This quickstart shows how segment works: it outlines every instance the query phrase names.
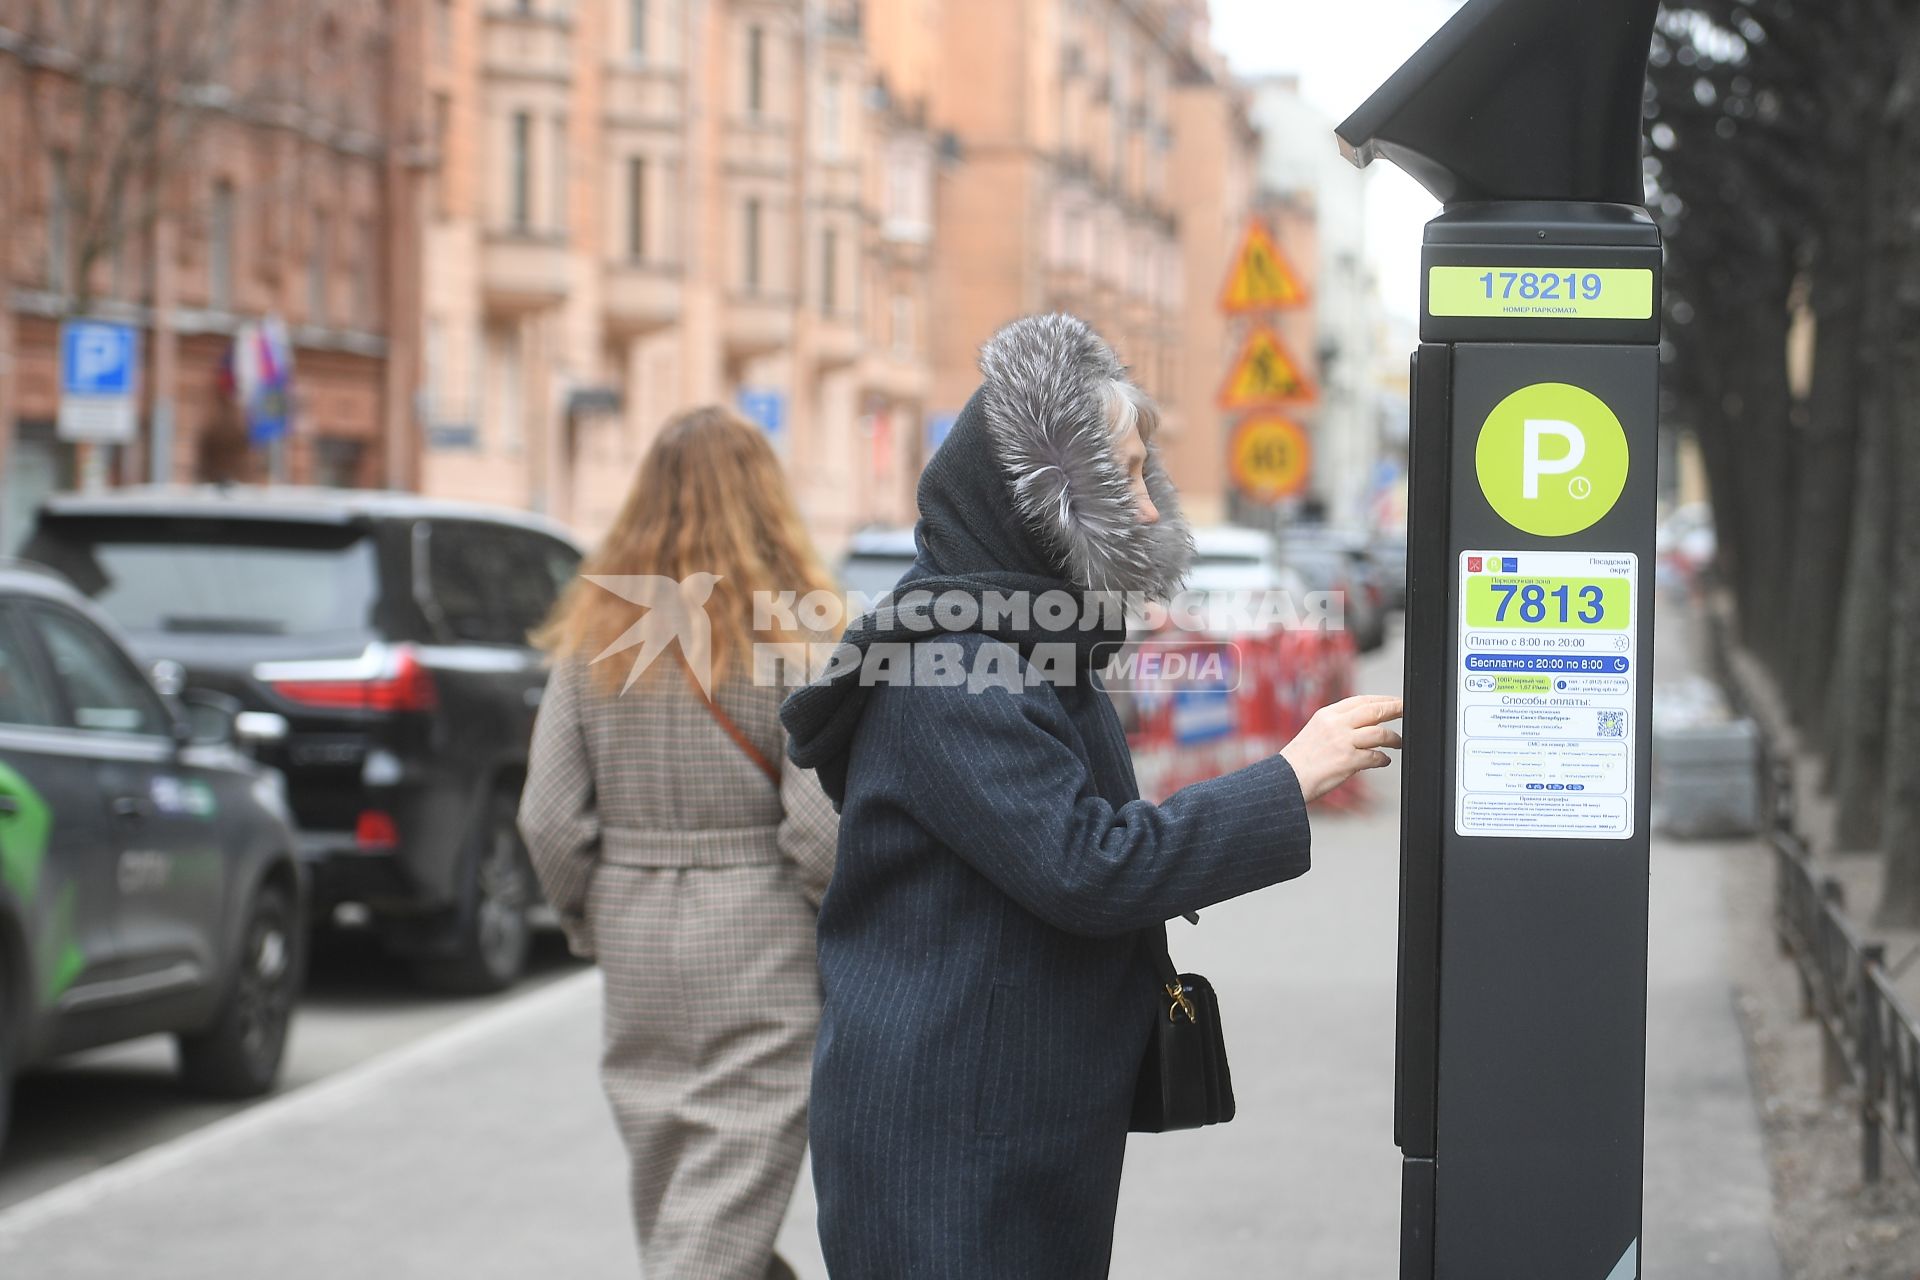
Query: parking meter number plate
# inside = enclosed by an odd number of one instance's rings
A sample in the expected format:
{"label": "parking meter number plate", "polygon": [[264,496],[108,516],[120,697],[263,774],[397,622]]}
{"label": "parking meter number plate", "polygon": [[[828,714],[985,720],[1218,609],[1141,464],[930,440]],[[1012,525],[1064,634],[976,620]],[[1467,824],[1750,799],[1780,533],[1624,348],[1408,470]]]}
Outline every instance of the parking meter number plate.
{"label": "parking meter number plate", "polygon": [[1635,730],[1638,556],[1631,554],[1495,551],[1465,553],[1460,558],[1458,712],[1455,782],[1456,832],[1471,837],[1628,839],[1634,833]]}
{"label": "parking meter number plate", "polygon": [[1428,287],[1428,311],[1433,317],[1608,320],[1649,320],[1654,314],[1654,273],[1650,269],[1484,266],[1431,266]]}

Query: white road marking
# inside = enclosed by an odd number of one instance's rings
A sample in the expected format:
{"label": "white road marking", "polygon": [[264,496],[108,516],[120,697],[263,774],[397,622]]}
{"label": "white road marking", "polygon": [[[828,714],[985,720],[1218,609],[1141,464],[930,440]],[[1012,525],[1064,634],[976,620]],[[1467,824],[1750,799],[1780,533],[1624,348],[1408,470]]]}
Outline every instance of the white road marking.
{"label": "white road marking", "polygon": [[598,969],[565,978],[312,1084],[282,1094],[0,1210],[0,1245],[46,1224],[86,1210],[111,1195],[149,1183],[199,1159],[296,1120],[318,1118],[347,1111],[361,1099],[413,1070],[459,1057],[480,1042],[537,1019],[600,984]]}

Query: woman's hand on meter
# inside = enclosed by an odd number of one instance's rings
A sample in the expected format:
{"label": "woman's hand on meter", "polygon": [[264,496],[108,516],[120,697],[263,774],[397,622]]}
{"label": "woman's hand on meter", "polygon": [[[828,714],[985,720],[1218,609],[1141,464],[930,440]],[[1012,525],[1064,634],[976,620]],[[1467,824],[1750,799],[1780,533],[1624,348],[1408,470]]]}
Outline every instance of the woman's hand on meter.
{"label": "woman's hand on meter", "polygon": [[1294,771],[1305,799],[1310,803],[1333,790],[1362,770],[1386,767],[1392,761],[1383,748],[1401,748],[1401,735],[1385,725],[1402,717],[1403,704],[1401,698],[1382,696],[1355,696],[1320,709],[1281,753]]}

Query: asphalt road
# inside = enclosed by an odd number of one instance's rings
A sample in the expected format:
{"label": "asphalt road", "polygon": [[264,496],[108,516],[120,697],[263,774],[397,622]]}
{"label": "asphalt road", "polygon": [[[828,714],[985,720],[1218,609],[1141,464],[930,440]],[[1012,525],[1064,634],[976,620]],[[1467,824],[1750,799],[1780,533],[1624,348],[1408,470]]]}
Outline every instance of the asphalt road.
{"label": "asphalt road", "polygon": [[[204,1100],[182,1090],[174,1080],[174,1050],[171,1038],[155,1036],[70,1057],[20,1080],[16,1086],[12,1131],[0,1160],[0,1209],[257,1104]],[[305,1086],[398,1048],[578,970],[557,934],[538,934],[529,977],[508,994],[481,998],[452,998],[427,994],[412,984],[403,966],[382,955],[366,936],[342,935],[316,955],[305,997],[296,1016],[278,1093]]]}

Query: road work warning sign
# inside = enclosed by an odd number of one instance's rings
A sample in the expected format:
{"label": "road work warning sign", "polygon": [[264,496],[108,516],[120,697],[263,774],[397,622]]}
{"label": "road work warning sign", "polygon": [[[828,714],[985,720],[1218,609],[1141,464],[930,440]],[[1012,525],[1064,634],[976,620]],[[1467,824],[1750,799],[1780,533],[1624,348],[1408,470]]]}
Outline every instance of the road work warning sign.
{"label": "road work warning sign", "polygon": [[1296,308],[1308,302],[1307,292],[1261,220],[1256,217],[1250,220],[1234,258],[1221,297],[1221,310],[1231,315]]}
{"label": "road work warning sign", "polygon": [[1273,329],[1263,326],[1255,329],[1249,336],[1220,391],[1218,407],[1231,412],[1309,403],[1317,398],[1316,388]]}

